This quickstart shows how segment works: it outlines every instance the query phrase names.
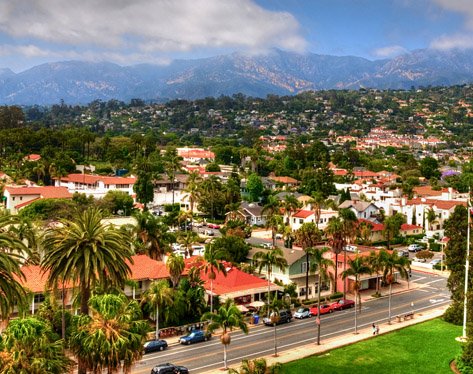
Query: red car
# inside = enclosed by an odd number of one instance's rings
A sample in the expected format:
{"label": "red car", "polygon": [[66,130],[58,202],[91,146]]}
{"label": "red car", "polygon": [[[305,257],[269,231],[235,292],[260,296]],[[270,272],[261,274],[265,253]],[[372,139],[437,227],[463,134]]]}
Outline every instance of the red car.
{"label": "red car", "polygon": [[208,223],[207,227],[213,229],[220,229],[220,225],[211,223]]}
{"label": "red car", "polygon": [[[320,306],[320,315],[329,314],[327,313],[332,313],[333,311],[330,305],[326,304]],[[310,312],[312,316],[317,316],[317,305],[315,305],[310,308]]]}
{"label": "red car", "polygon": [[352,300],[344,299],[342,299],[337,302],[331,304],[331,308],[335,311],[340,310],[351,308],[355,306],[355,302]]}

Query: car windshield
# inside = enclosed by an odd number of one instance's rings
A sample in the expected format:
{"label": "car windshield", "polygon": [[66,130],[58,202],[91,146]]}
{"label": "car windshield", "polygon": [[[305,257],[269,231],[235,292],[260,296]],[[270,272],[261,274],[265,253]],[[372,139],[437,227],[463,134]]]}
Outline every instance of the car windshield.
{"label": "car windshield", "polygon": [[299,313],[302,313],[306,310],[304,308],[300,308],[296,311]]}

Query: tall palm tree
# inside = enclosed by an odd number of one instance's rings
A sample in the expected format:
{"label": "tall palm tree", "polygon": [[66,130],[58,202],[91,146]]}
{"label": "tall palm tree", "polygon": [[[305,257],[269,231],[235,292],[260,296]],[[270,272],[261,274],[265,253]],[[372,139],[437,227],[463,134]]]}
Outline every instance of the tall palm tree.
{"label": "tall palm tree", "polygon": [[315,224],[311,222],[309,223],[304,223],[295,233],[296,240],[305,252],[306,256],[306,269],[305,273],[306,287],[305,300],[308,300],[309,281],[310,259],[310,253],[309,249],[314,248],[317,243],[322,239],[322,234]]}
{"label": "tall palm tree", "polygon": [[142,348],[149,328],[147,322],[143,320],[139,304],[135,301],[129,301],[125,295],[106,294],[93,296],[90,301],[91,316],[81,316],[74,327],[70,340],[71,349],[84,365],[95,374],[106,370],[109,374],[117,372],[123,367],[123,373],[131,373],[131,369],[135,362],[141,359],[143,352]]}
{"label": "tall palm tree", "polygon": [[143,295],[142,303],[146,303],[155,309],[156,313],[156,323],[155,336],[156,340],[159,339],[159,309],[162,307],[172,305],[173,301],[173,291],[166,280],[161,280],[159,281],[153,281]]}
{"label": "tall palm tree", "polygon": [[[269,306],[270,301],[270,292],[271,276],[275,267],[279,268],[282,272],[286,269],[288,265],[287,261],[284,257],[284,253],[281,249],[277,247],[271,248],[273,249],[256,252],[253,257],[253,261],[259,272],[261,274],[263,268],[266,269],[268,285],[267,305]],[[269,316],[269,307],[268,308],[268,318]]]}
{"label": "tall palm tree", "polygon": [[372,270],[372,271],[376,273],[376,295],[380,295],[379,288],[380,290],[379,283],[379,273],[383,270],[384,264],[384,253],[387,252],[383,250],[377,253],[375,251],[371,251],[367,261]]}
{"label": "tall palm tree", "polygon": [[270,195],[267,202],[263,207],[262,212],[262,216],[265,216],[266,227],[271,229],[272,235],[272,240],[273,248],[275,245],[275,236],[279,226],[281,226],[282,222],[282,218],[280,215],[280,202],[274,195]]}
{"label": "tall palm tree", "polygon": [[186,255],[192,256],[193,254],[192,244],[198,241],[199,240],[199,236],[197,232],[193,231],[187,231],[185,232],[179,232],[176,239],[178,243],[185,246],[186,250]]}
{"label": "tall palm tree", "polygon": [[312,197],[307,203],[311,205],[311,208],[314,212],[316,226],[318,227],[320,219],[322,208],[322,207],[325,203],[325,200],[323,194],[319,191],[317,191],[312,194]]}
{"label": "tall palm tree", "polygon": [[310,270],[313,274],[318,273],[317,298],[318,302],[317,311],[317,344],[320,345],[320,331],[321,327],[320,314],[320,308],[321,290],[322,282],[326,281],[329,277],[328,272],[328,268],[334,265],[333,261],[324,257],[324,254],[331,250],[325,246],[324,248],[310,248],[309,250],[312,261],[311,263]]}
{"label": "tall palm tree", "polygon": [[243,316],[232,299],[227,299],[223,305],[219,307],[217,313],[208,312],[203,315],[201,319],[203,321],[211,320],[207,328],[210,333],[218,329],[222,329],[221,340],[224,347],[224,369],[228,370],[227,361],[227,347],[231,341],[230,333],[234,328],[238,328],[246,334],[248,333],[248,327]]}
{"label": "tall palm tree", "polygon": [[76,215],[75,220],[62,220],[61,225],[50,229],[46,232],[43,245],[45,253],[41,263],[44,272],[49,271],[48,280],[49,286],[70,281],[73,285],[78,285],[80,293],[80,313],[87,315],[89,311],[88,303],[92,288],[99,285],[122,287],[132,271],[127,263],[132,263],[132,252],[129,240],[121,231],[109,226],[105,226],[101,223],[102,215],[101,211],[95,208],[90,208]]}
{"label": "tall palm tree", "polygon": [[408,259],[404,257],[400,257],[396,251],[390,253],[384,250],[383,255],[383,281],[389,285],[389,291],[388,314],[388,323],[391,324],[391,307],[392,289],[392,285],[395,281],[394,273],[398,272],[401,278],[408,279],[409,275],[410,263]]}
{"label": "tall palm tree", "polygon": [[366,258],[357,256],[356,255],[355,259],[347,261],[350,267],[342,272],[342,279],[346,279],[351,276],[356,278],[355,279],[353,288],[355,293],[355,334],[357,334],[357,316],[358,310],[361,311],[361,298],[359,292],[361,285],[360,276],[364,274],[371,273],[371,268],[367,265]]}
{"label": "tall palm tree", "polygon": [[[342,231],[345,238],[345,243],[351,243],[354,238],[355,239],[358,220],[354,212],[348,208],[338,210],[340,219],[341,217],[342,227]],[[347,269],[347,263],[346,244],[343,248],[344,254],[344,271],[348,270]],[[346,296],[346,279],[344,279],[343,285],[343,289],[344,299]]]}
{"label": "tall palm tree", "polygon": [[334,283],[333,292],[335,293],[337,292],[338,274],[338,256],[346,245],[345,238],[343,231],[342,220],[338,217],[331,217],[328,222],[325,232],[329,240],[329,242],[333,252],[335,253],[334,278]]}
{"label": "tall palm tree", "polygon": [[287,194],[284,199],[281,203],[281,205],[284,209],[284,212],[287,217],[287,221],[284,223],[286,224],[290,223],[288,222],[289,218],[292,214],[294,212],[301,207],[302,204],[297,199],[293,194]]}
{"label": "tall palm tree", "polygon": [[183,191],[185,192],[190,204],[191,222],[192,223],[194,208],[196,202],[198,198],[199,190],[199,185],[202,180],[202,178],[197,171],[194,171],[189,174],[186,187]]}
{"label": "tall palm tree", "polygon": [[434,209],[432,207],[428,209],[426,215],[426,220],[427,218],[429,230],[431,230],[433,229],[433,225],[438,222],[438,217]]}
{"label": "tall palm tree", "polygon": [[361,243],[365,245],[370,245],[371,243],[371,238],[373,225],[369,222],[365,221],[363,221],[359,223],[357,230],[357,236]]}
{"label": "tall palm tree", "polygon": [[182,273],[185,267],[185,263],[183,257],[174,253],[171,253],[168,257],[166,262],[166,266],[170,274],[170,276],[173,286],[174,290],[177,286],[179,282]]}
{"label": "tall palm tree", "polygon": [[163,157],[165,164],[166,173],[171,183],[172,189],[172,204],[174,205],[175,198],[174,194],[175,188],[175,180],[176,174],[181,168],[181,163],[182,157],[178,156],[177,149],[173,147],[168,147],[165,152]]}
{"label": "tall palm tree", "polygon": [[204,261],[200,265],[200,269],[206,274],[207,274],[210,281],[210,313],[213,313],[213,281],[215,280],[218,273],[222,273],[225,277],[227,275],[225,266],[221,260],[221,251],[210,243],[206,249],[204,255]]}
{"label": "tall palm tree", "polygon": [[65,355],[63,347],[65,341],[55,339],[54,333],[49,325],[44,321],[37,318],[29,317],[30,318],[16,319],[9,322],[8,326],[2,334],[2,340],[4,349],[0,356],[0,373],[7,373],[55,374],[59,374],[70,372],[74,366],[74,362]]}

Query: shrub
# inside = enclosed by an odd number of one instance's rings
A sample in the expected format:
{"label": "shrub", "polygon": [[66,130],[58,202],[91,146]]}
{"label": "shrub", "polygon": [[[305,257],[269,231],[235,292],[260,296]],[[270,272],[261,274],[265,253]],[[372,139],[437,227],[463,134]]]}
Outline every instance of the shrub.
{"label": "shrub", "polygon": [[473,367],[465,363],[462,359],[462,355],[460,354],[455,358],[455,362],[456,366],[460,373],[465,374],[473,374]]}
{"label": "shrub", "polygon": [[338,299],[343,297],[343,292],[337,292],[335,293],[334,293],[329,296],[330,300]]}
{"label": "shrub", "polygon": [[440,252],[441,250],[441,245],[438,243],[430,243],[430,250],[436,252]]}

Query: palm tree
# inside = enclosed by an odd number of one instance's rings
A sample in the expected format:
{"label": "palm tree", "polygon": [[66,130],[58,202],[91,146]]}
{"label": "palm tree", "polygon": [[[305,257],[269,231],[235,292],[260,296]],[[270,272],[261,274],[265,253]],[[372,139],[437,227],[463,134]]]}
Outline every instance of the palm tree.
{"label": "palm tree", "polygon": [[304,223],[295,233],[296,240],[305,252],[306,256],[306,285],[305,300],[308,300],[309,288],[309,281],[310,259],[310,253],[309,249],[314,248],[317,243],[321,241],[322,235],[320,231],[315,224],[316,223]]}
{"label": "palm tree", "polygon": [[70,281],[73,285],[78,285],[80,292],[80,313],[87,315],[89,311],[88,303],[92,288],[98,285],[122,287],[132,271],[127,263],[132,263],[132,252],[128,238],[121,231],[109,226],[105,226],[101,223],[102,215],[101,210],[90,208],[76,216],[73,221],[63,220],[62,225],[50,229],[46,232],[43,245],[46,251],[41,264],[45,273],[49,270],[48,281],[49,286]]}
{"label": "palm tree", "polygon": [[312,248],[308,249],[312,260],[310,270],[313,274],[318,273],[317,298],[318,302],[317,313],[318,322],[317,323],[317,344],[320,345],[320,328],[321,330],[320,311],[321,287],[323,282],[329,278],[328,272],[328,268],[334,265],[333,261],[324,257],[324,254],[330,250],[329,248],[325,247],[320,249],[318,248]]}
{"label": "palm tree", "polygon": [[337,293],[338,273],[338,256],[346,245],[345,238],[343,234],[342,220],[338,217],[331,217],[328,222],[325,232],[329,239],[329,242],[333,252],[335,253],[334,279],[334,284],[333,293]]}
{"label": "palm tree", "polygon": [[372,271],[376,273],[376,295],[380,296],[379,288],[379,274],[383,269],[384,254],[384,250],[377,253],[375,251],[371,251],[367,261],[372,270]]}
{"label": "palm tree", "polygon": [[143,295],[142,303],[147,303],[156,310],[156,324],[155,337],[157,341],[159,338],[159,309],[166,305],[171,305],[173,301],[173,291],[166,280],[162,280],[158,281],[153,281]]}
{"label": "palm tree", "polygon": [[221,253],[219,249],[209,244],[205,251],[204,256],[204,261],[201,263],[200,268],[205,274],[207,274],[210,281],[210,313],[214,312],[213,311],[213,280],[215,280],[218,273],[222,273],[226,277],[226,270],[225,266],[220,259],[221,257]]}
{"label": "palm tree", "polygon": [[288,265],[287,261],[284,257],[284,253],[281,249],[277,247],[273,247],[272,249],[263,251],[256,252],[253,257],[253,261],[258,269],[258,272],[261,274],[263,268],[267,269],[266,270],[268,283],[268,294],[267,298],[268,312],[268,318],[269,316],[270,290],[271,276],[275,267],[279,268],[282,272],[286,269]]}
{"label": "palm tree", "polygon": [[396,251],[391,252],[383,251],[383,281],[389,285],[389,291],[388,314],[388,323],[391,324],[391,307],[392,289],[392,285],[395,280],[394,273],[398,272],[401,278],[408,279],[409,275],[410,263],[408,259],[404,257],[400,257]]}
{"label": "palm tree", "polygon": [[129,301],[125,295],[106,294],[93,296],[89,302],[92,316],[81,316],[74,327],[70,339],[71,349],[74,353],[87,368],[95,373],[105,370],[110,374],[116,372],[123,367],[123,373],[131,373],[131,369],[135,362],[141,359],[143,352],[142,348],[149,328],[147,322],[143,320],[139,304],[135,301]]}
{"label": "palm tree", "polygon": [[166,252],[169,244],[173,239],[173,235],[169,233],[167,226],[160,222],[158,218],[154,216],[149,212],[136,212],[133,216],[136,221],[136,225],[133,227],[137,241],[143,244],[146,254],[151,258],[155,260],[161,260],[163,256]]}
{"label": "palm tree", "polygon": [[357,234],[358,238],[362,244],[366,245],[370,245],[371,243],[371,238],[373,225],[369,222],[365,221],[362,221],[358,226],[357,230]]}
{"label": "palm tree", "polygon": [[319,191],[317,191],[312,194],[312,198],[306,203],[311,204],[311,208],[314,212],[316,226],[318,227],[318,226],[320,219],[322,207],[325,203],[325,200],[323,194]]}
{"label": "palm tree", "polygon": [[181,163],[182,157],[178,156],[177,149],[173,147],[168,147],[165,152],[163,158],[165,162],[166,173],[171,183],[172,189],[172,205],[174,205],[175,198],[174,194],[175,186],[175,178],[176,174],[181,168]]}
{"label": "palm tree", "polygon": [[433,229],[433,225],[438,222],[438,217],[434,209],[432,207],[427,210],[426,218],[428,222],[429,230],[431,230]]}
{"label": "palm tree", "polygon": [[194,207],[198,197],[199,191],[199,185],[202,180],[202,179],[198,172],[196,171],[192,171],[189,175],[187,179],[187,185],[185,189],[183,191],[185,192],[190,204],[191,222],[192,224],[193,215],[194,211]]}
{"label": "palm tree", "polygon": [[176,288],[180,278],[183,270],[184,270],[185,266],[184,258],[181,256],[174,253],[171,253],[168,257],[167,261],[166,262],[166,266],[170,274],[170,277],[173,285],[173,289],[175,289]]}
{"label": "palm tree", "polygon": [[[356,235],[356,231],[358,220],[354,212],[350,208],[346,208],[339,211],[339,217],[341,218],[342,226],[342,231],[345,238],[345,243],[349,243],[353,240]],[[343,247],[344,253],[344,271],[346,271],[347,261],[346,246]],[[344,279],[343,289],[344,299],[346,296],[346,279]]]}
{"label": "palm tree", "polygon": [[53,331],[46,322],[37,318],[30,317],[22,319],[15,319],[9,322],[8,326],[2,334],[3,350],[0,355],[0,369],[1,373],[20,373],[43,374],[59,374],[70,372],[74,366],[74,362],[65,355],[63,347],[65,341],[55,339]]}
{"label": "palm tree", "polygon": [[207,312],[202,316],[201,320],[204,321],[210,320],[207,330],[211,333],[218,329],[222,329],[221,341],[224,347],[224,369],[228,370],[227,361],[227,347],[231,341],[230,333],[234,328],[238,328],[246,334],[248,333],[248,327],[243,316],[231,299],[227,299],[223,305],[219,307],[217,313]]}
{"label": "palm tree", "polygon": [[282,366],[280,363],[276,363],[269,366],[264,358],[258,358],[260,359],[248,360],[242,360],[241,366],[240,366],[239,370],[233,369],[229,369],[229,374],[276,374],[280,372]]}
{"label": "palm tree", "polygon": [[192,256],[193,254],[192,244],[198,241],[199,240],[199,236],[197,232],[193,231],[188,231],[186,232],[179,232],[177,238],[177,242],[185,246],[186,250],[186,255]]}
{"label": "palm tree", "polygon": [[287,216],[287,221],[284,223],[286,224],[290,223],[288,222],[289,218],[292,214],[294,212],[301,207],[302,204],[301,204],[293,194],[287,194],[281,204],[281,205],[284,209],[285,216],[286,214]]}
{"label": "palm tree", "polygon": [[272,233],[272,240],[273,248],[275,245],[275,235],[279,226],[281,226],[282,222],[282,218],[280,215],[280,201],[274,196],[270,195],[267,202],[263,207],[261,215],[265,217],[266,227],[271,229]]}
{"label": "palm tree", "polygon": [[363,274],[371,273],[371,269],[367,264],[366,259],[363,257],[356,256],[355,259],[348,261],[349,265],[349,269],[342,271],[342,279],[346,279],[351,276],[356,278],[353,287],[355,294],[355,334],[357,334],[357,316],[358,308],[361,312],[361,298],[359,292],[361,285],[360,276]]}

